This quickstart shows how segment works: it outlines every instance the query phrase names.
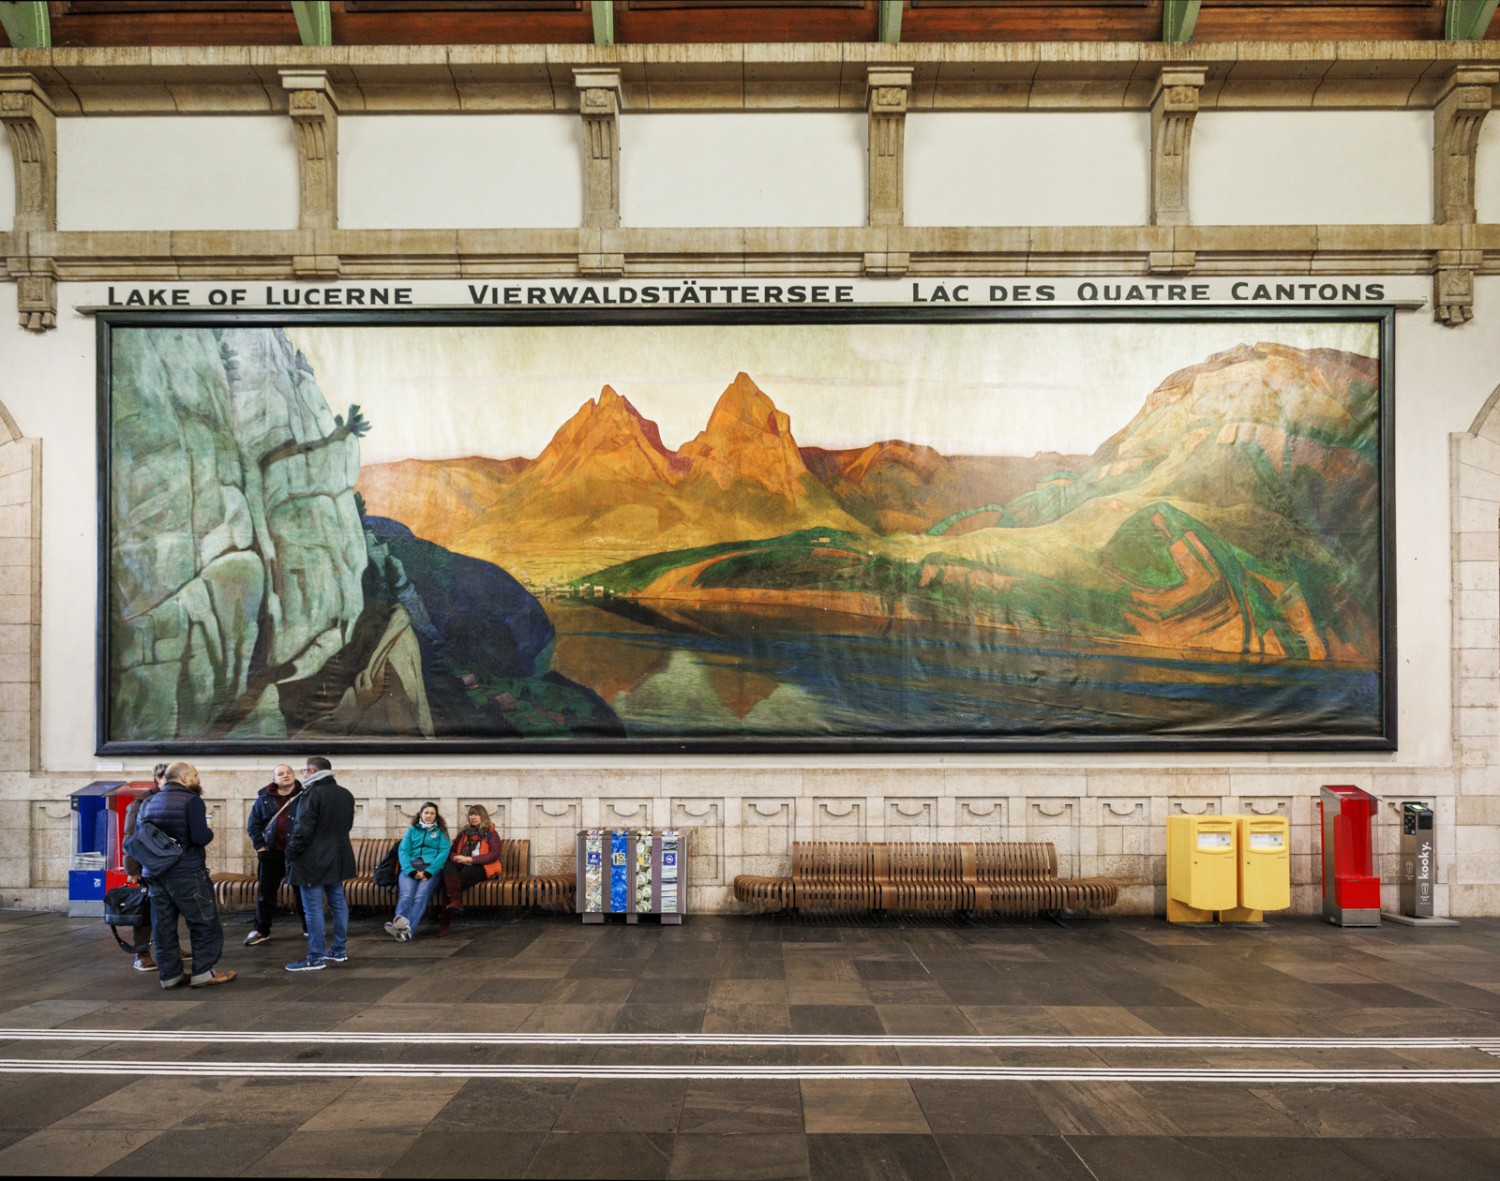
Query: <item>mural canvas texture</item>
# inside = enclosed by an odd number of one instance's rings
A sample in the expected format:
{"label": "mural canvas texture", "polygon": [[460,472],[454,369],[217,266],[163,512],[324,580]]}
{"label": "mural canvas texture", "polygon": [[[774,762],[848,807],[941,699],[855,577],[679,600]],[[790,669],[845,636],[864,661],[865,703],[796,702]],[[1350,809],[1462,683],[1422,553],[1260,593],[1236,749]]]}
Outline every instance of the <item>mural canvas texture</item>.
{"label": "mural canvas texture", "polygon": [[876,316],[866,312],[795,319],[718,315],[398,319],[215,317],[164,324],[121,315],[101,328],[101,751],[337,749],[620,750],[1377,746],[1389,743],[1385,320],[1378,316]]}

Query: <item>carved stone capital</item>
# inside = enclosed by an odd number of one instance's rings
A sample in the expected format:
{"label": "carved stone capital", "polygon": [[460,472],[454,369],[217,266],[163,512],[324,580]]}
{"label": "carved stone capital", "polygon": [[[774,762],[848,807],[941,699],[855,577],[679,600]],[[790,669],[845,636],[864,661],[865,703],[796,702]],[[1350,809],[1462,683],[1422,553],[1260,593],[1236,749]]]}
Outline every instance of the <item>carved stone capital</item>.
{"label": "carved stone capital", "polygon": [[13,158],[15,187],[15,213],[14,228],[17,232],[54,230],[56,226],[57,174],[56,119],[49,97],[30,74],[0,75],[0,117],[9,136]]}
{"label": "carved stone capital", "polygon": [[1201,68],[1169,66],[1159,72],[1151,102],[1152,145],[1150,177],[1151,225],[1188,224],[1188,166],[1193,124],[1200,107],[1201,91],[1206,79],[1206,71]]}
{"label": "carved stone capital", "polygon": [[914,72],[910,68],[871,67],[867,74],[868,167],[868,225],[901,225],[904,221],[904,130]]}
{"label": "carved stone capital", "polygon": [[1434,319],[1448,327],[1458,327],[1474,317],[1474,275],[1483,258],[1483,252],[1479,250],[1440,250],[1435,253],[1433,299]]}
{"label": "carved stone capital", "polygon": [[574,81],[579,93],[579,107],[584,126],[585,158],[584,226],[591,228],[616,228],[620,224],[619,201],[619,115],[623,105],[619,70],[575,69]]}
{"label": "carved stone capital", "polygon": [[331,229],[337,227],[338,129],[338,101],[325,70],[280,70],[283,88],[288,92],[288,112],[295,126],[299,156],[300,199],[299,226],[305,229]]}
{"label": "carved stone capital", "polygon": [[56,327],[57,297],[57,273],[53,259],[40,257],[7,258],[7,269],[17,283],[18,317],[19,326],[27,330],[40,333]]}
{"label": "carved stone capital", "polygon": [[1476,157],[1482,122],[1494,104],[1496,84],[1500,84],[1500,71],[1492,67],[1457,66],[1447,79],[1434,110],[1434,221],[1439,224],[1472,223],[1476,220],[1475,195]]}

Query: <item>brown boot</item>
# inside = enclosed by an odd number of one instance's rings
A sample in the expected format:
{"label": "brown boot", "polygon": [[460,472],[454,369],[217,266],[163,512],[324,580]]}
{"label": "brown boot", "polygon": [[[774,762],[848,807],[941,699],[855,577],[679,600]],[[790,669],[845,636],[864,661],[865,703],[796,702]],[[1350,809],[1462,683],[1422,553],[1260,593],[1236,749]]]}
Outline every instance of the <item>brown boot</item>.
{"label": "brown boot", "polygon": [[157,971],[157,965],[149,948],[137,954],[133,963],[134,970],[144,972]]}
{"label": "brown boot", "polygon": [[456,908],[450,905],[442,908],[439,914],[436,933],[438,938],[446,937],[450,933],[452,918]]}

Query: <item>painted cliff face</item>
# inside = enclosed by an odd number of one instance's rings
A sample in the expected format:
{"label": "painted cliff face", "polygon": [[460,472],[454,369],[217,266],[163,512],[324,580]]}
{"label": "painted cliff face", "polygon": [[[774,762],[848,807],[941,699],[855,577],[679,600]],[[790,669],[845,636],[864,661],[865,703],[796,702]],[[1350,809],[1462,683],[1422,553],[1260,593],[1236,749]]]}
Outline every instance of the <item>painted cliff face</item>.
{"label": "painted cliff face", "polygon": [[1378,737],[1382,729],[1381,396],[1376,325],[1315,323],[868,325],[515,326],[134,330],[117,334],[114,368],[111,686],[117,737],[701,738]]}

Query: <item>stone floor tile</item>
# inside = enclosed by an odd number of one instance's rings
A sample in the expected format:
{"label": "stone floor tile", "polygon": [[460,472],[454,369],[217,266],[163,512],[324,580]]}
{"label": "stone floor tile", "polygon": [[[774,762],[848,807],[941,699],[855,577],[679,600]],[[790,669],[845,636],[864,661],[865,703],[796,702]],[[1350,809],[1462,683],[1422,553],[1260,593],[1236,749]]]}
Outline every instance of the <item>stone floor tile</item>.
{"label": "stone floor tile", "polygon": [[926,1134],[932,1131],[909,1082],[902,1080],[873,1080],[803,1079],[800,1084],[802,1093],[804,1125],[808,1133],[881,1134],[885,1133]]}
{"label": "stone floor tile", "polygon": [[690,1082],[684,1101],[678,1130],[682,1134],[800,1132],[804,1129],[801,1089],[797,1081],[782,1079],[719,1080]]}
{"label": "stone floor tile", "polygon": [[99,1171],[101,1176],[168,1177],[199,1177],[236,1176],[293,1134],[292,1129],[271,1127],[242,1127],[233,1129],[199,1130],[168,1130],[128,1155]]}
{"label": "stone floor tile", "polygon": [[555,1132],[544,1138],[524,1176],[531,1178],[596,1178],[624,1180],[665,1178],[670,1164],[675,1138],[673,1134],[633,1131],[599,1132]]}
{"label": "stone floor tile", "polygon": [[[1095,1175],[1079,1158],[1064,1137],[1049,1135],[938,1134],[934,1139],[952,1177],[957,1181],[983,1181],[990,1178],[1028,1177],[1046,1178],[1050,1181],[1094,1181]],[[1162,1174],[1156,1174],[1153,1181],[1158,1181]]]}
{"label": "stone floor tile", "polygon": [[678,1134],[666,1177],[688,1181],[795,1181],[811,1176],[806,1137],[801,1132],[787,1133],[743,1133],[731,1135]]}
{"label": "stone floor tile", "polygon": [[941,1181],[952,1176],[935,1138],[930,1135],[890,1133],[860,1135],[809,1135],[806,1140],[812,1176],[822,1181]]}
{"label": "stone floor tile", "polygon": [[559,1132],[646,1132],[675,1133],[679,1127],[688,1085],[686,1080],[665,1079],[661,1080],[584,1080],[577,1083],[572,1095],[560,1114],[553,1129]]}

